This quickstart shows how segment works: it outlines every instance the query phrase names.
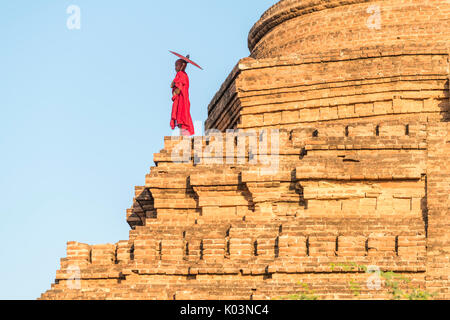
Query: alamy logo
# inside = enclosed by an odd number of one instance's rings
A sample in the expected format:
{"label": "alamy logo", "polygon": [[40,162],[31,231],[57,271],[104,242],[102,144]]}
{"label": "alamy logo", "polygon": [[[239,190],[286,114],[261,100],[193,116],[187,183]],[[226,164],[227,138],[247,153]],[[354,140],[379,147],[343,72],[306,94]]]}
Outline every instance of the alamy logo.
{"label": "alamy logo", "polygon": [[171,156],[174,163],[188,163],[193,161],[195,165],[227,165],[242,164],[257,165],[260,175],[272,175],[278,173],[280,162],[279,156],[280,152],[280,132],[276,129],[271,130],[263,130],[258,132],[254,130],[227,130],[226,134],[216,130],[209,130],[205,137],[185,138],[178,140],[173,149]]}
{"label": "alamy logo", "polygon": [[367,271],[368,274],[370,275],[367,281],[367,288],[370,290],[380,290],[382,285],[381,275],[381,271],[379,267],[377,266],[368,266]]}
{"label": "alamy logo", "polygon": [[77,265],[70,265],[67,269],[68,280],[67,280],[66,284],[68,289],[73,290],[80,290],[81,288],[81,271],[79,266]]}
{"label": "alamy logo", "polygon": [[367,13],[371,14],[367,20],[366,24],[369,29],[371,29],[380,30],[382,21],[381,20],[381,9],[379,5],[372,5],[367,9]]}
{"label": "alamy logo", "polygon": [[67,8],[66,12],[70,15],[67,19],[66,25],[69,30],[80,30],[81,28],[81,10],[79,6],[75,5],[71,5]]}

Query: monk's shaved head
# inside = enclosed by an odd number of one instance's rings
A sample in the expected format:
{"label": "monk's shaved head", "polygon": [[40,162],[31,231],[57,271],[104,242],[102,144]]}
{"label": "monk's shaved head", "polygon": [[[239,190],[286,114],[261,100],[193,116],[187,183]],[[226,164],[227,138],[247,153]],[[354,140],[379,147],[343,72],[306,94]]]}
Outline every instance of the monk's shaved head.
{"label": "monk's shaved head", "polygon": [[181,71],[185,71],[185,70],[187,66],[187,62],[185,60],[181,59],[177,60],[175,64],[175,68],[177,72]]}

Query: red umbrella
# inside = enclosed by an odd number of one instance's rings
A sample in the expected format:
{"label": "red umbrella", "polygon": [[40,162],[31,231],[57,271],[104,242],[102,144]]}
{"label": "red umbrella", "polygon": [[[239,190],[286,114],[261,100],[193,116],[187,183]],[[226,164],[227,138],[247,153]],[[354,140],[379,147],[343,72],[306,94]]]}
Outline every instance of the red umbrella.
{"label": "red umbrella", "polygon": [[168,51],[171,53],[175,55],[181,59],[201,69],[202,70],[204,69],[197,64],[191,60],[189,59],[189,55],[186,57],[179,54],[175,52],[171,51]]}

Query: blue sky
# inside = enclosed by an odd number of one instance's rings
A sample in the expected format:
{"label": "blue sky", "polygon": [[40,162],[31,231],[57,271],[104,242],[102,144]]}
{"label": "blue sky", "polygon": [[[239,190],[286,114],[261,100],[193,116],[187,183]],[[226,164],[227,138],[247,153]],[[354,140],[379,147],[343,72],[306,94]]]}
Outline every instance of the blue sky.
{"label": "blue sky", "polygon": [[[143,185],[154,155],[163,147],[163,137],[172,134],[169,124],[171,106],[169,85],[174,75],[173,66],[175,59],[167,50],[191,54],[192,59],[202,65],[206,71],[190,68],[192,116],[194,120],[203,122],[207,115],[207,106],[215,93],[239,59],[248,56],[247,33],[264,11],[278,1],[274,0],[241,1],[237,0],[150,1],[146,0],[119,1],[115,0],[5,0],[0,2],[0,260],[0,299],[35,299],[53,283],[60,258],[65,257],[66,241],[78,241],[92,244],[117,242],[128,238],[129,228],[125,221],[126,209],[131,205],[134,185]],[[81,30],[69,30],[66,25],[69,15],[66,11],[71,4],[81,8]]]}

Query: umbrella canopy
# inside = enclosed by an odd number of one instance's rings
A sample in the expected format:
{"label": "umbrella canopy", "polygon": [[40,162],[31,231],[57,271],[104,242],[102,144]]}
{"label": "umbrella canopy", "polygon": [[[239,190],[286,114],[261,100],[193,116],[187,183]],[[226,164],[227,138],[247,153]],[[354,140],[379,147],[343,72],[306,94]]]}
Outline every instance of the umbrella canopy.
{"label": "umbrella canopy", "polygon": [[168,51],[171,53],[183,60],[201,69],[202,70],[204,69],[201,67],[196,63],[189,59],[189,56],[186,57],[182,55],[172,51]]}

